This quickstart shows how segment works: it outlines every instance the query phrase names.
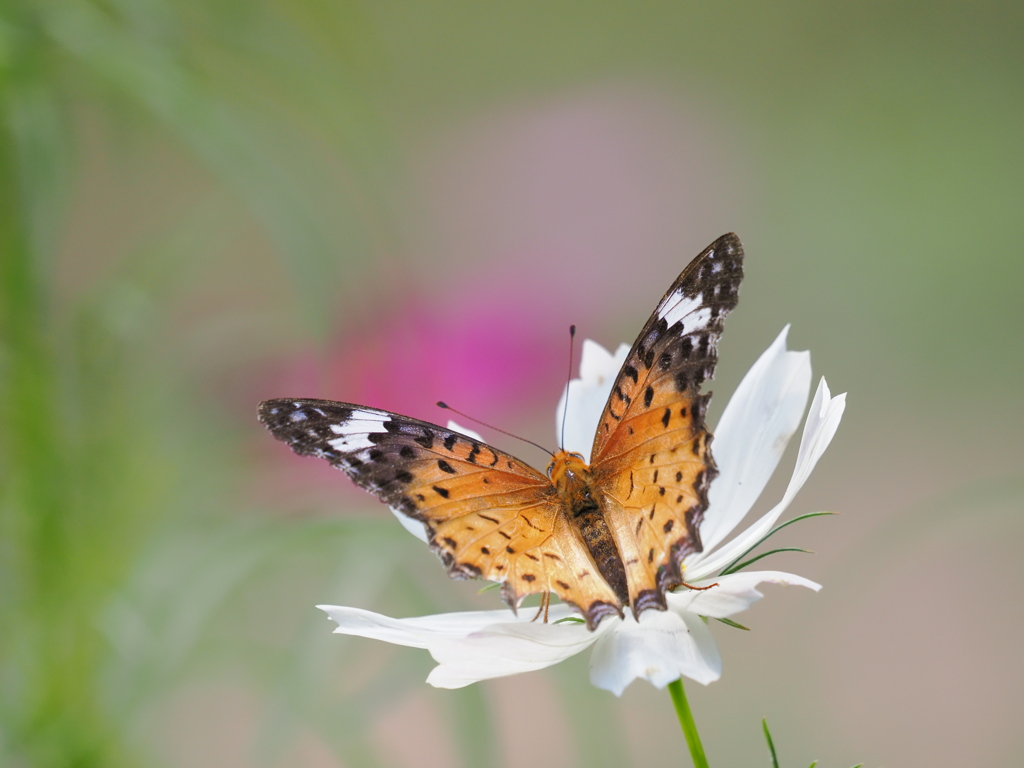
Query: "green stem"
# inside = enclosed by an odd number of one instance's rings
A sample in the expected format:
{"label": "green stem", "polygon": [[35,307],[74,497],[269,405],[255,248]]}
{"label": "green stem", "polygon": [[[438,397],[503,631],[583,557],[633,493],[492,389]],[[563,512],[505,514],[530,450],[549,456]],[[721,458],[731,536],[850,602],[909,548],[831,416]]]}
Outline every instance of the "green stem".
{"label": "green stem", "polygon": [[693,763],[694,768],[709,768],[709,767],[689,705],[685,695],[682,679],[680,678],[668,685],[668,689],[673,701],[682,730],[687,742]]}

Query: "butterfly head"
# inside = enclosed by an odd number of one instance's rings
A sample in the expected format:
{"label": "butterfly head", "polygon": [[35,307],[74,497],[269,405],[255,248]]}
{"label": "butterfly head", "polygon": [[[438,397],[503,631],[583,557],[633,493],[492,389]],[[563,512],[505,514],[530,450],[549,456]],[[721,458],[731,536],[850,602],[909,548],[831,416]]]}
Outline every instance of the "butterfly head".
{"label": "butterfly head", "polygon": [[585,502],[590,500],[590,492],[592,479],[590,469],[581,454],[562,450],[556,453],[548,468],[548,475],[559,494],[570,504],[570,508],[574,508],[574,502]]}

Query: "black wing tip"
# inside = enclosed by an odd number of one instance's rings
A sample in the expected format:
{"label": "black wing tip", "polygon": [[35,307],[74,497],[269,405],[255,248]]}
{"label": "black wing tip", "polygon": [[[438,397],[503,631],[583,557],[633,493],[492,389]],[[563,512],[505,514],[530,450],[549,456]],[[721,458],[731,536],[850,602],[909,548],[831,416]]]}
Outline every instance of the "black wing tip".
{"label": "black wing tip", "polygon": [[716,257],[723,257],[740,265],[744,259],[745,253],[744,248],[740,239],[736,234],[731,232],[721,236],[709,245],[701,255],[705,255],[713,253]]}
{"label": "black wing tip", "polygon": [[282,399],[269,399],[259,403],[257,407],[257,417],[260,423],[269,428],[279,421],[282,410],[287,405],[293,401]]}
{"label": "black wing tip", "polygon": [[647,610],[651,609],[660,610],[667,610],[667,603],[665,595],[665,590],[660,588],[653,589],[642,590],[632,603],[632,610],[634,618],[639,621],[641,613]]}
{"label": "black wing tip", "polygon": [[301,409],[302,405],[318,401],[298,398],[274,398],[259,403],[257,410],[258,420],[268,429],[277,434],[277,430],[283,425],[291,425],[290,415]]}
{"label": "black wing tip", "polygon": [[742,243],[738,235],[732,231],[719,237],[713,242],[711,247],[724,248],[742,255],[743,251]]}
{"label": "black wing tip", "polygon": [[263,401],[258,404],[257,413],[259,420],[265,424],[271,424],[290,414],[307,406],[318,409],[336,418],[346,418],[353,410],[361,410],[373,412],[378,412],[377,409],[342,402],[313,398],[276,398]]}
{"label": "black wing tip", "polygon": [[663,610],[667,609],[666,593],[685,583],[684,575],[683,560],[690,554],[703,551],[697,527],[690,528],[690,521],[688,516],[687,524],[688,534],[680,537],[670,547],[667,561],[660,570],[657,577],[655,590],[648,590],[640,595],[645,599],[639,600],[633,607],[635,617],[639,620],[639,614],[646,610],[652,609]]}
{"label": "black wing tip", "polygon": [[[714,281],[720,281],[724,280],[738,283],[743,278],[743,265],[745,253],[742,243],[737,235],[729,233],[718,238],[701,253],[694,262],[712,261],[724,266]],[[699,278],[704,279],[710,278],[713,272],[704,272]]]}
{"label": "black wing tip", "polygon": [[624,617],[623,611],[621,606],[608,602],[599,600],[594,602],[583,612],[588,630],[595,631],[603,619],[609,616],[616,615],[620,618]]}

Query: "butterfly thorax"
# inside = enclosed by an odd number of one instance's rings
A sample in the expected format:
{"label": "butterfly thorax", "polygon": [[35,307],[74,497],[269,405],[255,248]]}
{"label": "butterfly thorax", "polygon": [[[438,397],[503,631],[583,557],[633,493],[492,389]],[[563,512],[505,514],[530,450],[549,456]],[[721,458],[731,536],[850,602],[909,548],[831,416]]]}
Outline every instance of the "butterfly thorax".
{"label": "butterfly thorax", "polygon": [[558,451],[554,456],[548,471],[549,476],[559,495],[573,516],[581,512],[584,508],[596,506],[591,494],[591,474],[590,469],[580,454],[563,451]]}
{"label": "butterfly thorax", "polygon": [[623,605],[629,605],[628,587],[623,563],[600,505],[600,497],[593,492],[591,469],[579,454],[559,450],[554,457],[548,471],[549,476],[573,525],[579,533],[601,575],[616,593]]}

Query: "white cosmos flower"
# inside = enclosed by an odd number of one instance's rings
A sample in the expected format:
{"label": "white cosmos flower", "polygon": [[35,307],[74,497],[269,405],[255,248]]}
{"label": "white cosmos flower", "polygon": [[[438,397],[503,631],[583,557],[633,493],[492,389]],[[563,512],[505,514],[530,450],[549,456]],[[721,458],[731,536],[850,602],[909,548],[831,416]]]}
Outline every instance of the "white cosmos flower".
{"label": "white cosmos flower", "polygon": [[[717,575],[769,532],[798,492],[835,434],[845,407],[845,394],[832,398],[824,378],[820,381],[805,422],[795,467],[783,499],[747,529],[723,544],[759,497],[800,423],[811,381],[809,353],[786,350],[787,326],[748,372],[728,404],[714,434],[713,451],[720,473],[710,487],[709,504],[700,530],[704,551],[689,555],[684,563],[686,581],[696,586],[718,583],[713,589],[698,591],[682,588],[667,595],[667,611],[646,610],[637,622],[627,610],[624,618],[606,617],[594,632],[577,622],[554,623],[578,614],[568,605],[552,605],[548,624],[531,621],[532,610],[517,618],[507,610],[460,612],[399,620],[353,607],[320,606],[338,625],[335,631],[428,650],[438,663],[426,680],[436,687],[457,688],[482,680],[545,668],[592,647],[590,674],[592,684],[620,695],[634,679],[643,678],[660,688],[683,676],[707,685],[721,676],[721,659],[714,639],[703,617],[728,619],[763,597],[757,588],[762,582],[820,589],[818,584],[800,576],[776,571],[747,571]],[[587,455],[600,414],[628,350],[624,345],[613,355],[589,340],[582,345],[581,378],[571,381],[558,407],[559,429],[562,409],[568,404],[564,449]],[[409,528],[422,538],[422,528]]]}

